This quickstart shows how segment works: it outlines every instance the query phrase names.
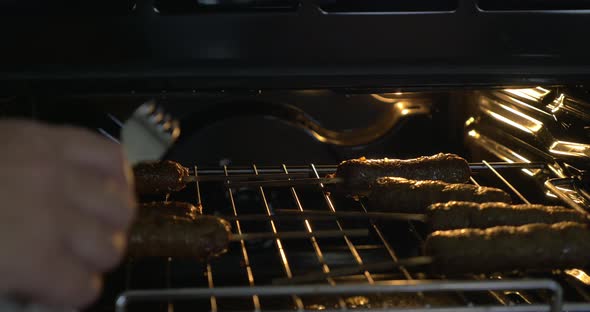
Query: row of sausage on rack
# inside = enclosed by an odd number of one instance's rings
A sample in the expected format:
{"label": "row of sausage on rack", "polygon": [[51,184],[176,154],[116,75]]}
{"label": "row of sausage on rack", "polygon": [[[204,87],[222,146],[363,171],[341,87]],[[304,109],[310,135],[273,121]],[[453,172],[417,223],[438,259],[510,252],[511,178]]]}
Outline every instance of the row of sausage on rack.
{"label": "row of sausage on rack", "polygon": [[[344,161],[338,165],[336,172],[327,176],[340,182],[329,186],[329,191],[366,201],[369,212],[389,213],[399,218],[426,222],[430,231],[422,247],[424,255],[431,258],[430,269],[442,274],[487,273],[520,270],[542,270],[584,268],[590,260],[590,230],[585,216],[570,208],[535,204],[513,204],[510,195],[501,189],[470,184],[471,171],[468,162],[455,154],[441,154],[410,159],[368,159],[362,158]],[[139,215],[130,235],[129,252],[131,257],[178,257],[205,260],[223,253],[235,238],[228,222],[219,217],[203,215],[200,208],[187,203],[177,202],[152,202],[140,204]],[[188,169],[171,160],[138,164],[134,169],[138,195],[155,195],[181,191],[190,180]]]}

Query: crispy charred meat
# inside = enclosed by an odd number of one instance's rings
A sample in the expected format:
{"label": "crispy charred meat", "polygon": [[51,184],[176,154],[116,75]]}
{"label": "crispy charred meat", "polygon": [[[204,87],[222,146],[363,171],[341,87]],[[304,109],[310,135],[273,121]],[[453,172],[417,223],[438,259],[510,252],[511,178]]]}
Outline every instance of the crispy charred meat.
{"label": "crispy charred meat", "polygon": [[485,229],[463,229],[433,232],[427,239],[424,246],[424,254],[434,258],[433,269],[437,272],[447,274],[504,272],[516,270],[537,270],[578,268],[587,266],[590,261],[590,231],[585,224],[570,222],[563,222],[551,225],[545,224],[530,224],[517,227],[509,226],[501,226]]}
{"label": "crispy charred meat", "polygon": [[152,203],[139,208],[139,214],[130,231],[128,249],[128,255],[132,257],[166,257],[189,258],[204,260],[226,252],[231,236],[231,228],[228,222],[220,218],[214,216],[200,215],[199,209],[189,204],[177,203],[162,205],[162,203]]}
{"label": "crispy charred meat", "polygon": [[222,219],[212,216],[207,216],[203,215],[198,217],[194,220],[178,219],[168,218],[156,221],[146,222],[137,222],[132,228],[129,240],[128,252],[131,257],[163,257],[194,258],[200,260],[205,260],[225,252],[229,243],[231,234],[229,223]]}
{"label": "crispy charred meat", "polygon": [[176,162],[170,161],[156,161],[154,162],[145,162],[137,164],[133,169],[134,173],[136,192],[140,195],[160,195],[169,193],[179,191],[185,188],[186,184],[184,180],[189,174],[188,169]]}
{"label": "crispy charred meat", "polygon": [[583,216],[575,210],[559,206],[547,206],[535,204],[528,204],[512,205],[499,202],[481,203],[452,201],[447,203],[439,203],[429,206],[427,210],[427,214],[430,227],[432,231],[457,229],[466,228],[478,228],[483,229],[498,226],[518,226],[527,224],[538,223],[550,224],[569,221],[574,222],[584,222]]}
{"label": "crispy charred meat", "polygon": [[368,203],[369,209],[376,211],[418,213],[422,213],[426,212],[427,207],[436,203],[452,201],[468,201],[480,203],[487,202],[504,202],[509,203],[511,200],[510,195],[500,189],[488,187],[484,187],[468,184],[453,184],[440,181],[423,181],[409,180],[401,178],[384,177],[378,178],[371,188],[368,197]]}
{"label": "crispy charred meat", "polygon": [[404,160],[398,159],[369,159],[363,158],[348,160],[344,161],[338,165],[336,172],[335,177],[342,178],[344,182],[341,186],[343,191],[355,194],[363,194],[375,180],[380,177],[398,177],[416,180],[439,180],[451,183],[460,183],[468,181],[471,173],[468,162],[464,159],[454,154],[445,154],[441,153],[436,155]]}

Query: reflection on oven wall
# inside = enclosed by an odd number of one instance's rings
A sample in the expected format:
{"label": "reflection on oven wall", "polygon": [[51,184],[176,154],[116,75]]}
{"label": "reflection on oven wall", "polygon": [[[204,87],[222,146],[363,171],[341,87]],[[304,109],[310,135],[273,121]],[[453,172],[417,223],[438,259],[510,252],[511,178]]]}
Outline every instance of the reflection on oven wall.
{"label": "reflection on oven wall", "polygon": [[[472,101],[472,113],[466,121],[466,141],[473,151],[491,155],[504,161],[513,162],[524,162],[541,161],[555,164],[553,169],[561,175],[576,175],[576,172],[564,172],[565,165],[583,170],[587,168],[590,157],[590,138],[588,130],[590,105],[587,101],[587,93],[581,88],[551,88],[536,87],[532,88],[515,88],[475,92]],[[539,173],[530,171],[530,176]]]}
{"label": "reflection on oven wall", "polygon": [[436,153],[442,151],[462,153],[462,124],[465,119],[460,113],[462,92],[454,93],[407,93],[401,92],[379,93],[358,93],[323,90],[301,90],[297,91],[256,91],[247,93],[215,92],[174,93],[111,95],[75,95],[40,98],[33,101],[39,118],[53,122],[75,124],[94,129],[105,129],[116,138],[118,127],[106,116],[111,115],[123,121],[137,105],[150,98],[154,98],[182,122],[183,133],[177,145],[172,148],[168,157],[187,165],[215,166],[221,163],[237,165],[248,165],[254,161],[266,164],[281,164],[334,163],[344,159],[361,156],[372,157],[410,157]]}
{"label": "reflection on oven wall", "polygon": [[116,137],[119,128],[106,116],[111,115],[121,120],[125,119],[135,107],[147,99],[154,98],[168,110],[183,121],[183,136],[167,157],[186,164],[217,165],[221,163],[247,165],[254,161],[267,164],[291,163],[295,164],[320,163],[334,163],[351,157],[409,157],[431,154],[442,151],[453,152],[468,156],[474,161],[482,158],[509,161],[561,160],[582,168],[590,154],[588,146],[590,117],[587,91],[581,87],[553,88],[532,87],[528,88],[501,88],[474,91],[460,90],[444,92],[345,92],[324,90],[268,91],[234,92],[144,93],[91,94],[56,96],[3,97],[0,101],[0,113],[5,117],[36,118],[52,122],[76,124],[93,129],[104,129]]}
{"label": "reflection on oven wall", "polygon": [[[0,102],[0,113],[5,117],[37,118],[58,123],[70,123],[94,129],[104,128],[116,137],[118,129],[106,115],[110,114],[123,120],[138,104],[150,98],[155,98],[183,122],[183,137],[168,157],[189,164],[196,162],[215,166],[221,162],[237,164],[248,164],[254,160],[271,164],[290,161],[297,163],[333,163],[342,159],[361,156],[374,157],[409,157],[445,151],[463,154],[468,150],[462,146],[465,141],[474,159],[483,158],[471,144],[475,136],[501,143],[506,149],[493,148],[496,154],[501,150],[511,153],[512,161],[527,159],[564,159],[571,163],[582,163],[588,156],[588,113],[587,92],[582,88],[563,88],[495,89],[478,91],[422,92],[357,93],[322,90],[229,92],[160,93],[96,94],[53,96],[3,97]],[[506,155],[491,155],[506,161]]]}
{"label": "reflection on oven wall", "polygon": [[[227,119],[217,114],[215,122],[202,121],[210,125],[186,133],[184,138],[169,156],[174,159],[215,165],[220,160],[234,164],[247,165],[253,161],[268,164],[293,163],[298,164],[315,163],[332,163],[348,158],[361,156],[376,157],[413,155],[441,150],[442,143],[448,148],[450,141],[444,137],[451,128],[446,128],[447,121],[444,116],[448,102],[448,96],[432,95],[405,99],[400,95],[392,94],[391,98],[379,97],[369,94],[344,94],[327,91],[299,91],[286,94],[274,93],[258,96],[256,100],[249,98],[221,103],[220,108],[227,104],[227,110],[244,110],[243,114],[237,114]],[[293,107],[300,112],[284,113],[286,107]],[[200,124],[199,118],[188,117],[189,122]],[[417,102],[416,106],[399,104],[403,102]],[[257,106],[263,108],[256,114],[250,114]],[[192,112],[193,116],[202,112]]]}

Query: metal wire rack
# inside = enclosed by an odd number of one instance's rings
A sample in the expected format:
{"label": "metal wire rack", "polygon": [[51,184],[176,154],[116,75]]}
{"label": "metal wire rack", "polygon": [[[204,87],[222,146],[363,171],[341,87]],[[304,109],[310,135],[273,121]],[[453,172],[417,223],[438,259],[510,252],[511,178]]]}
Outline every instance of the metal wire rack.
{"label": "metal wire rack", "polygon": [[[363,202],[331,195],[323,184],[283,187],[263,186],[235,188],[231,184],[203,182],[204,180],[173,199],[189,200],[204,207],[204,211],[232,217],[235,234],[266,231],[278,235],[275,239],[233,242],[227,254],[206,264],[171,259],[155,264],[128,263],[125,267],[125,280],[116,301],[116,311],[138,310],[189,311],[287,311],[348,310],[352,309],[417,311],[424,309],[441,311],[590,311],[590,279],[583,270],[557,271],[527,275],[523,273],[501,276],[466,275],[454,280],[430,274],[425,266],[409,267],[395,264],[406,258],[419,256],[424,237],[424,225],[414,221],[382,221],[369,218],[350,219],[274,218],[276,210],[286,208],[302,211],[367,212]],[[470,165],[473,172],[472,183],[500,187],[510,192],[515,202],[530,203],[546,203],[572,197],[565,186],[545,188],[538,180],[526,173],[526,169],[540,169],[550,174],[543,163],[514,164],[484,162]],[[242,175],[265,176],[283,180],[296,177],[319,178],[335,171],[335,166],[318,166],[312,164],[306,167],[294,166],[237,168],[201,169],[195,166],[192,174],[197,177],[222,175],[228,179]],[[312,233],[322,230],[351,230],[368,227],[372,231],[368,237],[347,237],[344,232],[340,238],[317,238]],[[326,277],[306,285],[278,285],[277,281],[295,280],[300,276],[315,272]],[[286,231],[302,231],[310,234],[309,238],[285,239],[279,235]],[[251,214],[265,214],[269,219],[248,219]],[[330,274],[352,268],[357,269],[345,274]],[[578,209],[585,209],[582,203],[578,203]],[[159,276],[156,283],[150,277]]]}

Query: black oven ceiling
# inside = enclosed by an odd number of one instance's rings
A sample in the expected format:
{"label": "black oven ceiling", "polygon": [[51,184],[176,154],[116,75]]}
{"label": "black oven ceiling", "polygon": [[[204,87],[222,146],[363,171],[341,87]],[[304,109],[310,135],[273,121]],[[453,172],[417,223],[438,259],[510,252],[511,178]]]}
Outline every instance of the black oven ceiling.
{"label": "black oven ceiling", "polygon": [[162,2],[169,6],[184,0],[153,1],[105,1],[72,5],[68,10],[59,11],[59,4],[69,4],[68,0],[61,0],[49,7],[41,1],[25,2],[32,6],[36,3],[45,8],[33,11],[23,2],[12,1],[14,11],[5,9],[0,34],[4,40],[0,53],[0,75],[4,88],[14,90],[23,81],[28,81],[27,87],[40,85],[54,88],[45,82],[67,82],[71,88],[91,88],[98,81],[112,84],[112,89],[146,85],[142,82],[149,79],[153,88],[206,89],[305,88],[346,88],[407,87],[558,84],[585,82],[590,76],[590,45],[586,39],[590,33],[590,1],[534,1],[530,0],[490,1],[485,0],[435,1],[385,1],[319,0],[235,0],[236,6],[229,0],[191,0],[192,5],[201,3],[202,11],[165,11]]}

